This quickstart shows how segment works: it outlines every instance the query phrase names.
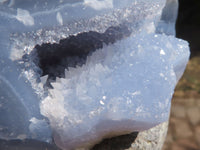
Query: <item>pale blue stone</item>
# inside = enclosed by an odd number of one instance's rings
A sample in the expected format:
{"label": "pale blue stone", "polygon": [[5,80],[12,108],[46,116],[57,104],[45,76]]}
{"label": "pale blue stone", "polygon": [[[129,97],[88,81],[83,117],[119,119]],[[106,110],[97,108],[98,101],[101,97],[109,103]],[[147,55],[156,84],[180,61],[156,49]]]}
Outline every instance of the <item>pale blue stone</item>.
{"label": "pale blue stone", "polygon": [[[15,139],[21,137],[36,139],[49,142],[51,141],[51,132],[53,131],[54,139],[57,145],[63,149],[73,149],[81,147],[87,148],[111,133],[115,135],[148,129],[160,123],[167,121],[169,116],[171,101],[175,86],[183,73],[189,57],[189,52],[188,43],[174,37],[175,33],[175,23],[177,15],[178,4],[177,0],[135,0],[79,0],[75,2],[71,0],[56,2],[52,0],[47,3],[44,1],[32,1],[26,2],[19,0],[14,2],[5,0],[0,2],[0,52],[0,111],[1,115],[0,120],[0,138],[7,139]],[[66,78],[57,78],[56,82],[52,83],[53,88],[46,91],[43,88],[43,82],[46,78],[39,79],[38,68],[31,63],[26,63],[22,61],[23,55],[31,52],[36,44],[42,44],[42,42],[58,42],[60,38],[65,38],[71,34],[75,34],[92,30],[98,32],[104,32],[109,26],[116,26],[120,24],[125,24],[131,29],[132,33],[130,36],[98,50],[88,57],[86,64],[79,68],[70,68],[66,73]]]}

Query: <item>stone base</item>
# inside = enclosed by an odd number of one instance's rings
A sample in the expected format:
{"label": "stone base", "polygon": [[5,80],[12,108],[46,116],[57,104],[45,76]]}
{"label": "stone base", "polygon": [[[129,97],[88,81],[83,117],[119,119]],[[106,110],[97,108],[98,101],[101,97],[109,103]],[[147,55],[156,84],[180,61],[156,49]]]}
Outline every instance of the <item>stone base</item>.
{"label": "stone base", "polygon": [[161,150],[165,140],[167,134],[168,126],[168,121],[163,123],[162,123],[150,129],[139,133],[134,143],[132,143],[131,148],[127,149],[128,150]]}

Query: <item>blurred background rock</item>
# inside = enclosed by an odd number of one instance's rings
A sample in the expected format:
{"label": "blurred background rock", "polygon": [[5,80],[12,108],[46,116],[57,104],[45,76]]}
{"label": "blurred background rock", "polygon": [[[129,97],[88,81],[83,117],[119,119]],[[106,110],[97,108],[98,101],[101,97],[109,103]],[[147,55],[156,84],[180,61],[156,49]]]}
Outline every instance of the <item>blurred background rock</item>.
{"label": "blurred background rock", "polygon": [[190,45],[191,52],[191,56],[185,72],[182,78],[178,84],[176,88],[174,96],[172,100],[171,112],[170,116],[168,134],[164,145],[162,150],[200,150],[200,0],[179,0],[179,12],[176,27],[176,35],[177,37],[188,41]]}

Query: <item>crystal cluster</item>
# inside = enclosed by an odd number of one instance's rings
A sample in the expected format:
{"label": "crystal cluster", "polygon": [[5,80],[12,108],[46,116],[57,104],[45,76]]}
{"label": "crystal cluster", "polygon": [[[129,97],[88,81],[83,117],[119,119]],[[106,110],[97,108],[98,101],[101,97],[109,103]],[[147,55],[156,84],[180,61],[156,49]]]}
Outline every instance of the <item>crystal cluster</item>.
{"label": "crystal cluster", "polygon": [[[13,3],[5,1],[0,1],[0,18],[2,21],[0,25],[1,34],[0,39],[1,50],[0,59],[0,111],[3,116],[0,120],[0,137],[5,139],[26,138],[37,139],[43,141],[50,142],[52,135],[56,144],[64,150],[82,148],[87,149],[104,138],[129,133],[135,131],[142,131],[155,126],[168,120],[172,95],[176,84],[180,78],[186,66],[189,56],[188,42],[175,38],[175,24],[177,13],[178,4],[177,0],[157,0],[153,1],[149,0],[88,0],[51,2],[47,3],[41,1],[40,4],[36,1],[30,8],[30,4]],[[59,43],[60,39],[65,39],[71,35],[77,36],[84,32],[91,33],[92,30],[97,35],[102,35],[101,46],[97,46],[88,53],[81,65],[78,63],[72,66],[64,64],[75,57],[63,58],[56,69],[49,72],[56,72],[64,65],[64,75],[58,76],[53,80],[49,78],[47,73],[44,77],[43,75],[36,48],[43,43]],[[126,30],[122,30],[116,34],[105,32],[120,26],[125,26]],[[44,53],[44,58],[49,56],[52,51],[47,49]],[[114,38],[113,42],[105,41],[104,37]],[[121,33],[128,31],[129,34],[121,35]],[[72,41],[78,48],[77,43]],[[105,37],[104,33],[108,33]],[[120,35],[119,39],[116,35]]]}

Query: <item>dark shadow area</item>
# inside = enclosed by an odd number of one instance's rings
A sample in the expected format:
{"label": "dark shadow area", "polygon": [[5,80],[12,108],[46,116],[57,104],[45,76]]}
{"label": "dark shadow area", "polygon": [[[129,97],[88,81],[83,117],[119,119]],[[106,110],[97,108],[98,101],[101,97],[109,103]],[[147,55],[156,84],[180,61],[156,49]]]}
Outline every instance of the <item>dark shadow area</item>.
{"label": "dark shadow area", "polygon": [[138,133],[139,132],[133,132],[133,133],[125,135],[123,135],[107,139],[105,139],[101,142],[93,147],[91,150],[122,150],[130,148],[132,143],[134,142],[137,137]]}
{"label": "dark shadow area", "polygon": [[176,35],[177,37],[188,41],[190,45],[191,51],[191,57],[198,55],[200,55],[200,1],[198,0],[179,0],[179,11],[176,26]]}
{"label": "dark shadow area", "polygon": [[[55,144],[51,144],[44,142],[39,141],[30,139],[22,140],[4,140],[0,139],[0,150],[61,150]],[[132,146],[131,145],[135,140],[137,138],[138,132],[133,132],[133,133],[125,135],[123,135],[107,139],[105,139],[101,142],[93,147],[91,150],[123,150],[128,148]]]}
{"label": "dark shadow area", "polygon": [[37,65],[38,65],[42,72],[41,76],[48,75],[51,79],[55,80],[56,77],[64,77],[64,73],[66,68],[71,67],[76,67],[77,65],[82,66],[85,62],[87,57],[90,53],[95,51],[95,50],[103,48],[103,44],[104,45],[112,44],[121,39],[130,35],[132,33],[131,32],[127,26],[124,25],[114,26],[108,28],[104,33],[100,33],[93,31],[86,32],[80,33],[76,35],[72,35],[64,39],[62,39],[57,43],[44,43],[41,45],[36,45],[34,50],[31,55],[36,58],[32,61]]}
{"label": "dark shadow area", "polygon": [[50,144],[43,142],[35,140],[28,140],[30,139],[22,140],[4,140],[0,139],[0,150],[61,150],[54,145],[55,144]]}

